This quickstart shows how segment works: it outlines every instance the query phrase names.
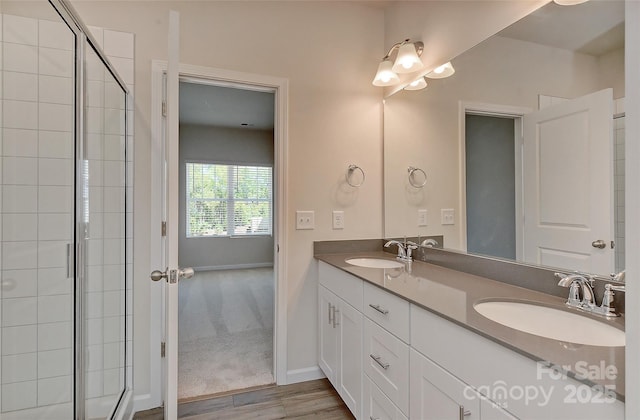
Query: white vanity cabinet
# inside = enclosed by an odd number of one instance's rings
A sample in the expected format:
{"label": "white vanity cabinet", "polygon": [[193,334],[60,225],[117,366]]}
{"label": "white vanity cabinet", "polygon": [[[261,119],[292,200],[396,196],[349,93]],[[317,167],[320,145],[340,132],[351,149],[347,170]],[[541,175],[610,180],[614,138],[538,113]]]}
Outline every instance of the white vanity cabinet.
{"label": "white vanity cabinet", "polygon": [[425,420],[440,420],[444,419],[459,420],[481,420],[480,404],[475,391],[424,356],[412,349],[410,359],[411,366],[410,385],[410,418]]}
{"label": "white vanity cabinet", "polygon": [[[362,404],[362,346],[363,316],[361,312],[362,304],[362,280],[356,278],[325,264],[321,264],[320,273],[320,284],[318,292],[319,324],[319,346],[318,353],[319,365],[355,417],[360,419]],[[341,293],[347,300],[337,296],[335,292]]]}
{"label": "white vanity cabinet", "polygon": [[[401,420],[458,419],[463,420],[564,419],[624,419],[624,404],[618,400],[598,398],[597,391],[587,385],[569,378],[559,378],[549,372],[540,372],[540,365],[533,360],[391,293],[323,262],[319,262],[319,354],[318,363],[355,417],[366,420]],[[538,395],[537,399],[527,400],[519,391],[530,392],[534,390],[548,392],[549,398]],[[581,398],[590,393],[595,397],[590,402],[567,401],[567,396]],[[459,315],[466,320],[464,304]]]}
{"label": "white vanity cabinet", "polygon": [[[443,369],[452,378],[479,391],[484,397],[479,396],[480,418],[484,420],[509,418],[534,419],[624,419],[624,404],[614,398],[604,399],[594,388],[570,378],[562,378],[531,359],[415,305],[411,305],[411,317],[412,375],[415,370],[413,351],[418,352]],[[431,382],[438,388],[447,389],[446,380]],[[411,405],[415,402],[412,388]]]}

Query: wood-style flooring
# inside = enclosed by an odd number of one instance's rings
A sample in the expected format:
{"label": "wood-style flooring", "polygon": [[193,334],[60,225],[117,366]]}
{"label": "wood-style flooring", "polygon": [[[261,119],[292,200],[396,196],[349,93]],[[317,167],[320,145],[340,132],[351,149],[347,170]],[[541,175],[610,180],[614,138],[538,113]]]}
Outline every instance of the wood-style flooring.
{"label": "wood-style flooring", "polygon": [[[331,385],[328,380],[323,379],[295,384],[282,386],[274,386],[201,400],[181,403],[178,407],[178,415],[179,419],[202,420],[214,419],[229,420],[264,419],[308,419],[327,420],[354,419],[350,412]],[[135,413],[134,420],[163,420],[162,408]]]}

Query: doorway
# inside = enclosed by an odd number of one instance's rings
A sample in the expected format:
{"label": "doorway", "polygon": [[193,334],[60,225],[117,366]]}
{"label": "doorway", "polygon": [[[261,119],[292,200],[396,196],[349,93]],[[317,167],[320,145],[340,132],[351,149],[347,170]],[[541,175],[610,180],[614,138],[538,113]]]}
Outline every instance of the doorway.
{"label": "doorway", "polygon": [[193,267],[197,273],[194,279],[179,283],[178,338],[178,398],[183,400],[274,383],[274,315],[275,311],[274,232],[274,176],[276,172],[274,150],[275,92],[271,89],[183,77],[180,82],[179,179],[179,266]]}
{"label": "doorway", "polygon": [[466,226],[467,252],[516,260],[516,151],[515,120],[511,117],[465,114],[465,142],[467,222]]}

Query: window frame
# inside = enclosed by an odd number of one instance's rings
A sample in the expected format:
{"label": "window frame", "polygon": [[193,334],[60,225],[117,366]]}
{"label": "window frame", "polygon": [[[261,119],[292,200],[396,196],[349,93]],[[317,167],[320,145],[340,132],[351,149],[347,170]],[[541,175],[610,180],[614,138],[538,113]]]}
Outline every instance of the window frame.
{"label": "window frame", "polygon": [[[185,161],[184,171],[185,195],[184,199],[185,207],[184,219],[185,225],[185,239],[218,238],[248,238],[273,237],[274,221],[274,181],[273,174],[274,166],[272,163],[238,162],[231,162],[204,160],[187,159]],[[190,215],[189,210],[189,203],[195,199],[190,199],[189,181],[189,166],[193,164],[215,166],[227,166],[228,178],[226,184],[227,193],[226,198],[200,198],[194,200],[198,201],[217,202],[226,202],[226,208],[227,234],[195,235],[191,235],[189,224]],[[235,199],[234,194],[235,177],[231,175],[236,173],[238,167],[265,168],[270,169],[270,190],[268,199],[249,199],[245,198]],[[235,203],[250,202],[257,202],[268,202],[270,216],[268,233],[255,233],[241,234],[235,233],[235,217],[234,213]],[[234,233],[229,234],[230,230]]]}

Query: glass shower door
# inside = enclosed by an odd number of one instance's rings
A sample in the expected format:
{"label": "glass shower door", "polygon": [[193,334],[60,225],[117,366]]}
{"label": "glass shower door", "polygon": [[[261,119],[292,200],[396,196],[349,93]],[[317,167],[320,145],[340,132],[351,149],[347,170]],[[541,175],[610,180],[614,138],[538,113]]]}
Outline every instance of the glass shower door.
{"label": "glass shower door", "polygon": [[74,207],[74,149],[75,143],[74,80],[76,35],[49,5],[45,4],[38,17],[29,16],[30,9],[13,10],[5,1],[2,5],[2,27],[0,42],[3,58],[1,62],[1,125],[0,217],[1,221],[0,288],[0,375],[1,381],[0,418],[5,419],[71,419],[74,414],[73,395],[74,373]]}
{"label": "glass shower door", "polygon": [[85,299],[84,321],[85,373],[84,381],[85,403],[85,417],[93,419],[110,417],[110,413],[116,408],[125,389],[126,379],[126,296],[127,292],[126,275],[126,147],[126,96],[124,91],[89,43],[85,49],[85,136],[83,155],[83,197],[84,209],[81,233],[87,249],[84,271]]}

